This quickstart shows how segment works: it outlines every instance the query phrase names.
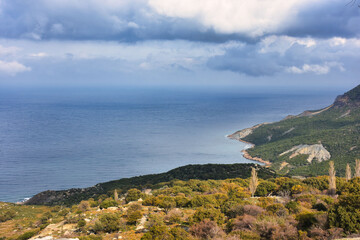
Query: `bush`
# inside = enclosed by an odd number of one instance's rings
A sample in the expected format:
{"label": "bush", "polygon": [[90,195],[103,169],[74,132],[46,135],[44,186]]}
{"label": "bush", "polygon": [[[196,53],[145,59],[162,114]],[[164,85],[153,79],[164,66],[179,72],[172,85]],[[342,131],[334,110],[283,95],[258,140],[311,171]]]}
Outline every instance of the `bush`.
{"label": "bush", "polygon": [[265,210],[262,208],[258,206],[254,205],[244,205],[243,208],[243,213],[249,215],[253,216],[257,216],[264,212]]}
{"label": "bush", "polygon": [[16,212],[13,210],[8,210],[0,214],[0,223],[3,222],[13,219],[16,215]]}
{"label": "bush", "polygon": [[216,222],[205,219],[197,224],[193,225],[190,229],[191,234],[198,238],[205,239],[209,239],[218,238],[223,239],[225,234],[221,228],[216,224]]}
{"label": "bush", "polygon": [[101,216],[100,216],[99,220],[95,223],[94,230],[96,232],[105,232],[109,233],[118,231],[120,228],[120,217],[116,214],[105,214]]}
{"label": "bush", "polygon": [[114,200],[112,198],[108,198],[104,200],[100,203],[100,209],[105,209],[110,207],[114,207],[118,206],[118,203]]}
{"label": "bush", "polygon": [[234,218],[238,216],[243,215],[243,205],[239,204],[238,202],[232,201],[227,201],[229,202],[225,202],[221,208],[221,210],[226,216],[230,218]]}
{"label": "bush", "polygon": [[176,202],[175,202],[174,198],[166,196],[163,198],[162,198],[158,204],[159,207],[165,209],[163,210],[167,213],[168,211],[176,206]]}
{"label": "bush", "polygon": [[175,227],[170,230],[170,232],[174,237],[175,240],[190,240],[191,238],[189,233],[184,230],[184,229],[179,227]]}
{"label": "bush", "polygon": [[39,229],[35,229],[37,230],[32,230],[24,233],[17,238],[17,240],[26,240],[31,238],[37,234],[39,233]]}
{"label": "bush", "polygon": [[298,222],[298,228],[301,230],[307,231],[309,229],[315,224],[318,222],[316,218],[316,213],[302,213],[297,216],[296,219]]}
{"label": "bush", "polygon": [[164,219],[170,223],[180,223],[183,216],[184,215],[182,211],[178,209],[173,209],[169,211],[165,217],[166,218]]}
{"label": "bush", "polygon": [[231,227],[232,230],[249,230],[253,229],[256,221],[256,218],[252,216],[248,215],[244,215],[237,218],[232,222]]}
{"label": "bush", "polygon": [[288,215],[288,211],[283,205],[283,204],[276,203],[276,204],[269,205],[266,209],[268,212],[274,215],[280,216],[279,217]]}
{"label": "bush", "polygon": [[133,189],[128,190],[125,198],[126,203],[128,203],[132,201],[137,201],[141,196],[141,191],[137,189],[133,188]]}
{"label": "bush", "polygon": [[255,195],[264,197],[269,195],[277,190],[278,186],[274,183],[269,181],[261,181],[256,189]]}
{"label": "bush", "polygon": [[127,220],[128,224],[132,225],[136,224],[138,220],[142,217],[142,215],[141,211],[137,210],[138,211],[131,211],[129,212],[128,210],[127,216]]}
{"label": "bush", "polygon": [[360,195],[347,195],[339,197],[339,202],[332,207],[329,211],[329,222],[330,226],[345,229],[343,230],[347,232],[358,233],[360,228]]}
{"label": "bush", "polygon": [[162,239],[171,240],[175,240],[174,236],[170,232],[168,227],[164,225],[156,225],[152,227],[151,227],[149,231],[150,232],[145,233],[141,239],[142,240],[158,240]]}
{"label": "bush", "polygon": [[86,226],[86,221],[83,219],[82,219],[78,221],[77,226],[78,228],[82,228]]}
{"label": "bush", "polygon": [[289,202],[284,206],[288,209],[290,213],[295,214],[299,213],[300,211],[300,204],[296,201],[291,201]]}
{"label": "bush", "polygon": [[321,202],[317,203],[313,205],[313,209],[315,209],[319,211],[327,211],[328,210],[325,204]]}
{"label": "bush", "polygon": [[81,236],[77,237],[80,239],[78,240],[102,240],[102,237],[97,235],[90,235],[86,236]]}
{"label": "bush", "polygon": [[90,205],[88,201],[81,201],[78,207],[80,211],[85,212],[89,210],[90,209]]}
{"label": "bush", "polygon": [[236,236],[243,240],[259,240],[261,239],[260,234],[259,236],[256,232],[249,230],[235,230],[230,233],[230,236]]}
{"label": "bush", "polygon": [[224,221],[224,214],[219,210],[211,207],[207,208],[202,207],[198,209],[193,216],[193,221],[196,222],[200,222],[206,219],[217,222],[218,224],[222,224]]}
{"label": "bush", "polygon": [[189,199],[184,196],[179,195],[174,198],[174,199],[176,203],[176,207],[180,208],[181,207],[187,207],[190,201]]}

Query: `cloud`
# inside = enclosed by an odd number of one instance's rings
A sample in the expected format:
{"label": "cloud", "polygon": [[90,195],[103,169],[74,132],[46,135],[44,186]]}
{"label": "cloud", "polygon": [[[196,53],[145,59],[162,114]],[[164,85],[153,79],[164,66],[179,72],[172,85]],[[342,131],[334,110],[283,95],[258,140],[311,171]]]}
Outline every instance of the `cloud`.
{"label": "cloud", "polygon": [[127,42],[154,40],[176,40],[180,39],[192,41],[215,42],[225,42],[231,40],[240,40],[250,42],[256,42],[264,36],[273,35],[286,35],[298,37],[310,36],[315,37],[342,37],[346,38],[359,36],[360,9],[356,7],[346,6],[343,0],[275,0],[271,1],[255,0],[250,1],[240,0],[199,0],[195,1],[187,0],[124,0],[120,1],[112,0],[90,0],[85,3],[80,0],[41,0],[33,1],[11,0],[2,0],[0,6],[0,38],[25,38],[39,41],[52,39],[61,40],[113,40]]}
{"label": "cloud", "polygon": [[309,0],[275,0],[271,1],[255,0],[250,1],[230,0],[226,1],[220,0],[183,0],[180,2],[176,0],[150,0],[149,3],[158,13],[169,17],[194,19],[198,21],[207,28],[213,28],[216,32],[228,34],[235,33],[245,34],[251,37],[261,36],[268,33],[273,33],[278,31],[284,23],[297,14],[298,10],[311,1]]}
{"label": "cloud", "polygon": [[12,47],[7,47],[0,45],[0,56],[12,56],[19,52],[21,50],[20,48],[11,46]]}
{"label": "cloud", "polygon": [[44,52],[40,52],[38,53],[34,53],[30,54],[31,57],[40,58],[47,57],[48,55],[48,54]]}
{"label": "cloud", "polygon": [[357,44],[357,41],[353,39],[344,40],[336,38],[325,40],[321,39],[301,38],[297,38],[285,36],[271,36],[255,44],[248,44],[236,46],[228,48],[221,54],[209,58],[207,65],[213,69],[225,71],[230,71],[256,77],[263,76],[269,76],[281,73],[286,73],[299,74],[310,73],[320,75],[328,74],[331,71],[337,71],[344,72],[346,64],[352,65],[352,62],[359,60],[358,52],[360,48]]}
{"label": "cloud", "polygon": [[9,62],[1,61],[0,59],[0,73],[5,73],[5,74],[13,76],[17,74],[18,73],[27,71],[31,71],[31,68],[24,65],[16,61]]}

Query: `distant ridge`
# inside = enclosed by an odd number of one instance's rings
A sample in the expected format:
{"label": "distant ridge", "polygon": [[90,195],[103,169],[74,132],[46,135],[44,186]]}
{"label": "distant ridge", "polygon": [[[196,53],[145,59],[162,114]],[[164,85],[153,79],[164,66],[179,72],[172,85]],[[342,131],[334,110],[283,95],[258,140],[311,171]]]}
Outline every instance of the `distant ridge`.
{"label": "distant ridge", "polygon": [[[360,84],[349,91],[337,97],[332,105],[319,110],[311,111],[307,111],[295,116],[288,116],[284,119],[278,122],[262,124],[236,132],[228,137],[254,144],[253,148],[246,150],[246,154],[252,159],[257,158],[271,162],[271,168],[279,173],[284,174],[310,176],[314,176],[320,174],[326,174],[328,167],[328,160],[334,160],[338,175],[344,175],[345,169],[347,163],[354,165],[355,159],[360,158]],[[304,149],[294,156],[289,150],[304,145],[309,147]],[[313,151],[313,149],[320,149],[311,146],[321,146],[321,151]],[[311,159],[316,159],[313,161],[306,161],[312,153]],[[315,154],[323,154],[318,156]]]}

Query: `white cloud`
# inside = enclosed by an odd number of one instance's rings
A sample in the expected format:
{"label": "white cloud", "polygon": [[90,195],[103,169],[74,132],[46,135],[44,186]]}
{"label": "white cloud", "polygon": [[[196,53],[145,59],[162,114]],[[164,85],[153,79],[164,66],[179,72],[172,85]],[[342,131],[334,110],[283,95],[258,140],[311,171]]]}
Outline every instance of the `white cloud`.
{"label": "white cloud", "polygon": [[18,73],[27,71],[31,71],[31,68],[24,65],[16,61],[9,62],[1,61],[0,59],[0,73],[4,73],[12,76],[16,75]]}
{"label": "white cloud", "polygon": [[304,64],[301,68],[294,66],[288,68],[288,72],[294,73],[296,74],[313,73],[320,75],[329,73],[330,69],[330,67],[326,65],[321,66],[323,65],[313,64],[315,65]]}
{"label": "white cloud", "polygon": [[211,28],[220,33],[238,33],[245,34],[252,37],[265,35],[265,33],[276,32],[280,30],[288,23],[295,18],[299,10],[308,3],[319,2],[323,0],[275,0],[271,1],[257,0],[246,1],[236,0],[195,0],[184,0],[180,1],[176,0],[149,0],[149,4],[160,14],[171,17],[194,19],[198,19],[206,28]]}
{"label": "white cloud", "polygon": [[32,57],[41,58],[49,56],[48,55],[48,54],[44,52],[40,52],[38,53],[33,53],[29,55]]}
{"label": "white cloud", "polygon": [[0,46],[0,56],[10,56],[14,55],[21,50],[20,48],[16,47],[5,47],[1,45]]}

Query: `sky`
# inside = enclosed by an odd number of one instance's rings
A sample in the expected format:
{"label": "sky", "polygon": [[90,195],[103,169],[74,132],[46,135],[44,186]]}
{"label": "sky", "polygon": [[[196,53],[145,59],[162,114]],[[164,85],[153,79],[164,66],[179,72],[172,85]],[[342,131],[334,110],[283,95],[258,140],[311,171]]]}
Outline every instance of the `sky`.
{"label": "sky", "polygon": [[346,0],[161,0],[0,0],[0,86],[158,86],[217,87],[221,86],[258,87],[320,88],[345,89],[359,84],[360,67],[360,2]]}

